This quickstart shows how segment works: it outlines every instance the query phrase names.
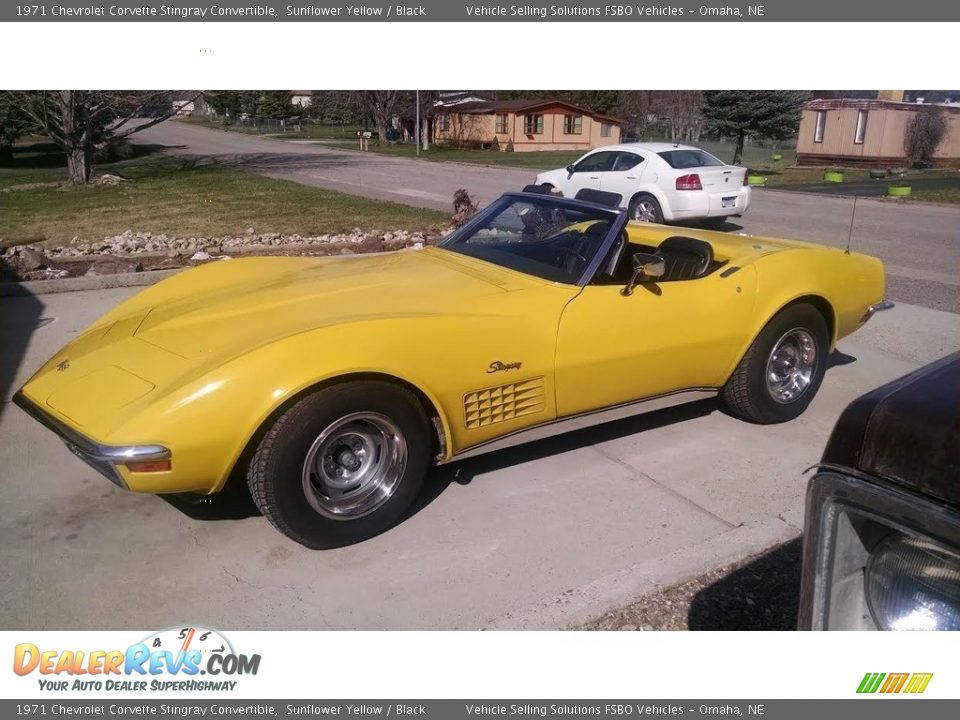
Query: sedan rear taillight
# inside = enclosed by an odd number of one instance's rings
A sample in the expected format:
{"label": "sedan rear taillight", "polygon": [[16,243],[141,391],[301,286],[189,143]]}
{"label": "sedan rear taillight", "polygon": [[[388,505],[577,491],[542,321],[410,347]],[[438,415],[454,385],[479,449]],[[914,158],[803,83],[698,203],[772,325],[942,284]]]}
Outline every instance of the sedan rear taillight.
{"label": "sedan rear taillight", "polygon": [[676,179],[676,190],[680,191],[695,190],[703,190],[700,178],[698,174],[694,173],[681,176]]}

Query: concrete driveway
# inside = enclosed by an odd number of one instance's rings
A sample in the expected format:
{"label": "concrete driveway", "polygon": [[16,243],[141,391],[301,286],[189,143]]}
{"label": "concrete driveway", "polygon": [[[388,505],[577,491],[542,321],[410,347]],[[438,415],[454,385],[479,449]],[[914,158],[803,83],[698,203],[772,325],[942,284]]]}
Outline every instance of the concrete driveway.
{"label": "concrete driveway", "polygon": [[[756,188],[749,212],[725,226],[729,231],[773,235],[845,247],[852,226],[851,248],[883,258],[888,274],[888,295],[892,300],[954,312],[960,311],[960,207],[909,203],[863,198],[857,200],[855,217],[853,199]],[[535,171],[393,157],[370,152],[364,153],[338,150],[314,144],[279,140],[216,130],[171,120],[132,136],[133,141],[161,146],[174,155],[194,157],[255,171],[269,176],[364,196],[452,212],[452,195],[457,188],[466,187],[474,199],[485,205],[508,190],[517,190],[534,181]]]}
{"label": "concrete driveway", "polygon": [[283,538],[242,498],[189,505],[118,490],[78,460],[51,434],[7,401],[32,371],[81,328],[136,290],[126,288],[1,299],[0,326],[4,343],[0,416],[0,547],[0,625],[6,629],[149,629],[191,622],[227,629],[401,629],[560,628],[589,619],[658,587],[672,584],[799,534],[807,468],[817,460],[838,413],[857,395],[957,348],[957,315],[906,305],[884,313],[839,346],[820,393],[804,417],[785,425],[760,427],[724,416],[711,401],[661,412],[450,465],[435,472],[419,510],[392,531],[355,546],[324,552],[309,551]]}

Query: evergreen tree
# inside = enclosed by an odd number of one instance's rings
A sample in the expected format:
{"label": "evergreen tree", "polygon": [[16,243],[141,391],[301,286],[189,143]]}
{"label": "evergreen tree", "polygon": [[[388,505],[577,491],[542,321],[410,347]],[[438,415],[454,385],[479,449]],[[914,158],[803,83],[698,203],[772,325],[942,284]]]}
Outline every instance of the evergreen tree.
{"label": "evergreen tree", "polygon": [[810,97],[807,91],[725,91],[704,91],[703,114],[710,130],[724,136],[737,138],[733,161],[734,165],[741,163],[745,138],[749,136],[758,139],[781,140],[794,136],[799,126],[802,105]]}

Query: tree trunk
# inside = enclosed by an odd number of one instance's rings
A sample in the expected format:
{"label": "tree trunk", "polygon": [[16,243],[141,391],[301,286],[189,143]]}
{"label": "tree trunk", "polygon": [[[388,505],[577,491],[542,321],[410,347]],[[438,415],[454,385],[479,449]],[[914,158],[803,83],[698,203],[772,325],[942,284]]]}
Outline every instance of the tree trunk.
{"label": "tree trunk", "polygon": [[0,146],[0,163],[12,163],[13,157],[13,145],[4,144]]}
{"label": "tree trunk", "polygon": [[744,148],[745,138],[745,132],[740,131],[737,135],[737,141],[732,164],[738,166],[741,162]]}
{"label": "tree trunk", "polygon": [[421,118],[421,126],[422,148],[425,151],[430,149],[430,132],[429,130],[430,122],[428,118]]}
{"label": "tree trunk", "polygon": [[90,180],[91,160],[92,154],[88,148],[84,147],[74,147],[69,150],[67,154],[69,181],[74,184],[85,184]]}
{"label": "tree trunk", "polygon": [[385,119],[378,116],[375,120],[378,138],[381,145],[386,145],[388,141],[386,134],[387,125]]}

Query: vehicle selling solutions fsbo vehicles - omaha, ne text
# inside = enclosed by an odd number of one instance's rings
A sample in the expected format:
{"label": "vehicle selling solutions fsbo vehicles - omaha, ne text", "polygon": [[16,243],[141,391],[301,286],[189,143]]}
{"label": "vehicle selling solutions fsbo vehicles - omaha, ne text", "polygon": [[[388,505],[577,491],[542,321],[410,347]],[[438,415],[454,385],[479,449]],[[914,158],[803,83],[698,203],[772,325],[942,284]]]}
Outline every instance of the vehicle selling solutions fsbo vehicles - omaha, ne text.
{"label": "vehicle selling solutions fsbo vehicles - omaha, ne text", "polygon": [[540,173],[536,179],[536,184],[560,190],[564,196],[575,197],[579,191],[586,188],[618,194],[631,219],[655,223],[699,220],[720,226],[728,217],[742,214],[749,208],[752,189],[746,185],[746,168],[728,165],[701,149],[685,145],[661,143],[637,143],[603,147],[588,153],[568,167]]}
{"label": "vehicle selling solutions fsbo vehicles - omaha, ne text", "polygon": [[264,257],[209,263],[166,279],[119,305],[52,357],[14,397],[17,404],[65,440],[70,449],[116,484],[134,491],[216,493],[236,474],[245,475],[258,508],[282,532],[309,547],[328,547],[368,538],[400,521],[417,495],[430,466],[565,428],[564,421],[597,421],[717,395],[734,415],[759,423],[785,422],[802,413],[817,392],[835,341],[857,330],[881,306],[884,284],[882,263],[875,258],[808,243],[671,228],[630,222],[622,209],[543,194],[506,194],[434,247],[379,255],[330,258]]}

